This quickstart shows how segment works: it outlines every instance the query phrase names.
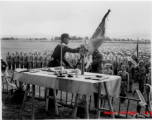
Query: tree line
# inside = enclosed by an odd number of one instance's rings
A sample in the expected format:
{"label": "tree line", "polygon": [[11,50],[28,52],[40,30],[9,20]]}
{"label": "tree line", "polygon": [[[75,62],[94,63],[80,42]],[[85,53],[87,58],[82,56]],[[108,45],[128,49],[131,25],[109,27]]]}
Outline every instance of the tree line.
{"label": "tree line", "polygon": [[[60,37],[56,37],[58,36],[50,38],[44,38],[46,37],[42,38],[22,38],[8,37],[4,37],[0,39],[2,40],[47,40],[51,41],[60,40]],[[120,38],[122,39],[118,38],[113,38],[105,37],[105,41],[109,42],[107,41],[111,42],[109,41],[135,41],[135,39],[131,39],[127,38],[128,39],[124,39]],[[84,37],[73,36],[72,35],[71,40],[86,40],[90,39],[88,36]],[[138,41],[145,42],[150,42],[150,40],[148,39],[142,39]]]}

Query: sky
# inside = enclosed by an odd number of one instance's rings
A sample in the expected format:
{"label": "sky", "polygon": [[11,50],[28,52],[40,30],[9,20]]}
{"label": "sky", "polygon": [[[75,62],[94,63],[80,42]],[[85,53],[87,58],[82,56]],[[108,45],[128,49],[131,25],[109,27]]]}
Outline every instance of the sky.
{"label": "sky", "polygon": [[111,37],[115,37],[123,35],[140,34],[151,34],[151,2],[137,1],[107,1],[109,2],[103,1],[44,1],[8,1],[4,2],[0,1],[0,29],[1,35],[21,35],[40,34],[55,35],[59,36],[63,33],[69,33],[71,37],[72,35],[81,36],[92,36],[92,35],[98,26],[106,12],[110,9],[111,11],[108,17],[106,24],[106,36]]}

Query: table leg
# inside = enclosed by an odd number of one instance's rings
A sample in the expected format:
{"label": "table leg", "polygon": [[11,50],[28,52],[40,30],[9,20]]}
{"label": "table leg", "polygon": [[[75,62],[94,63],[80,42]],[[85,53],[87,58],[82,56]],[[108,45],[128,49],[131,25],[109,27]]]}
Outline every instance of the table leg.
{"label": "table leg", "polygon": [[88,104],[88,100],[86,95],[84,95],[85,101],[85,115],[88,120],[89,118],[89,113]]}
{"label": "table leg", "polygon": [[27,99],[27,95],[30,88],[30,85],[28,83],[26,89],[24,96],[23,103],[22,104],[22,108],[20,114],[20,120],[22,120],[22,116],[25,105]]}
{"label": "table leg", "polygon": [[58,105],[56,97],[56,91],[57,90],[53,89],[54,98],[55,110],[57,116],[59,114],[58,109]]}
{"label": "table leg", "polygon": [[35,109],[34,105],[35,101],[35,85],[32,85],[32,108],[31,115],[31,119],[34,120],[34,113]]}
{"label": "table leg", "polygon": [[41,89],[39,85],[39,99],[41,95]]}
{"label": "table leg", "polygon": [[74,108],[72,113],[72,117],[74,117],[75,119],[76,116],[78,105],[77,106],[79,98],[80,95],[78,94],[76,94],[76,100],[75,98]]}
{"label": "table leg", "polygon": [[[113,109],[110,98],[109,93],[107,87],[106,82],[104,82],[105,92],[106,90],[107,99],[109,106],[110,112],[114,112],[113,110]],[[114,116],[114,114],[115,113],[111,114],[112,118],[116,118]]]}
{"label": "table leg", "polygon": [[45,96],[46,100],[46,111],[48,111],[48,107],[49,97],[49,90],[50,89],[46,88],[46,98]]}
{"label": "table leg", "polygon": [[97,84],[99,85],[98,88],[98,96],[97,109],[98,109],[97,114],[97,118],[100,119],[100,110],[99,110],[101,105],[101,101],[100,97],[101,93],[101,83]]}

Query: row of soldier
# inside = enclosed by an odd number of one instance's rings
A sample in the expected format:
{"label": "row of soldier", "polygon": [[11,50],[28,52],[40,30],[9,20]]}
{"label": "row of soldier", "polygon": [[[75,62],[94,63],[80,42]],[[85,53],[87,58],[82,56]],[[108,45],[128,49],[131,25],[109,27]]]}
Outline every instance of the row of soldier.
{"label": "row of soldier", "polygon": [[50,60],[50,53],[52,52],[48,51],[45,50],[44,52],[38,52],[36,51],[32,52],[28,52],[24,53],[20,52],[20,55],[17,51],[15,55],[15,53],[11,53],[10,55],[9,51],[6,56],[6,60],[8,67],[8,69],[16,70],[14,69],[19,68],[26,68],[30,69],[31,68],[36,68],[47,67],[47,65]]}

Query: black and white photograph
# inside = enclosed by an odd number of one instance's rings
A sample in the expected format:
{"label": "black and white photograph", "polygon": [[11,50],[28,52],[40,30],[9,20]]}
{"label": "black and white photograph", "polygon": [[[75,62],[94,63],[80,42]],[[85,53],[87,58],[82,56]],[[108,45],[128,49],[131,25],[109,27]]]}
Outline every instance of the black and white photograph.
{"label": "black and white photograph", "polygon": [[151,63],[151,36],[152,1],[75,1],[56,1],[51,0],[47,1],[0,1],[0,28],[1,50],[1,93],[0,91],[1,100],[0,104],[1,108],[1,120],[18,119],[30,119],[34,120],[39,119],[111,119],[152,119],[152,96]]}

